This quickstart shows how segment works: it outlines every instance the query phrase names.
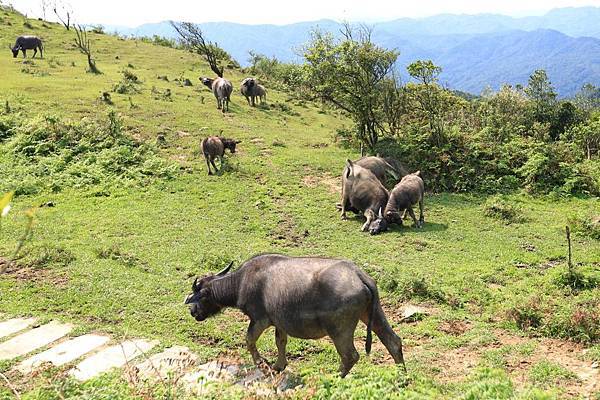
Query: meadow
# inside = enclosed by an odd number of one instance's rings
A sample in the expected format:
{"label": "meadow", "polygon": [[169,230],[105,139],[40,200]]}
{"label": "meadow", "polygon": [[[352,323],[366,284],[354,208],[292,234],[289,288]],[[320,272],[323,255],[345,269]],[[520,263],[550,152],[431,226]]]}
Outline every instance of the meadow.
{"label": "meadow", "polygon": [[[202,363],[223,357],[252,361],[244,346],[247,322],[241,313],[231,310],[198,324],[183,303],[195,276],[217,271],[232,260],[235,266],[257,253],[276,252],[292,255],[319,255],[350,259],[376,279],[390,324],[403,339],[408,372],[405,376],[395,365],[377,338],[371,356],[364,355],[365,327],[361,324],[355,333],[361,360],[344,380],[337,377],[338,357],[330,340],[289,340],[287,371],[303,384],[284,397],[330,399],[396,398],[533,399],[578,398],[600,399],[600,241],[582,231],[573,234],[573,253],[577,280],[567,270],[565,225],[599,215],[598,197],[533,196],[520,191],[494,196],[472,193],[426,193],[424,229],[415,229],[408,223],[376,237],[360,232],[361,218],[342,221],[335,206],[340,196],[341,171],[347,158],[358,159],[359,153],[336,142],[336,130],[351,127],[351,122],[336,110],[268,88],[267,105],[251,109],[236,88],[245,76],[240,70],[227,69],[224,74],[235,86],[229,113],[218,111],[213,95],[197,78],[214,74],[194,53],[91,32],[92,48],[101,74],[86,73],[87,61],[73,45],[73,33],[56,24],[26,18],[9,10],[0,11],[0,35],[5,43],[25,31],[45,40],[44,59],[13,58],[6,46],[0,58],[0,193],[16,190],[12,211],[1,225],[0,255],[8,255],[15,246],[24,225],[24,210],[36,206],[35,224],[23,258],[0,277],[0,312],[3,317],[30,316],[76,323],[78,332],[105,332],[117,337],[142,337],[161,340],[161,346],[185,345],[198,354]],[[34,379],[12,373],[13,360],[0,366],[25,399],[186,398],[186,393],[133,385],[117,372],[80,384],[53,368]],[[220,134],[242,140],[235,155],[227,155],[223,174],[209,177],[198,147],[202,138]],[[257,394],[232,385],[215,387],[211,398],[256,398]],[[273,329],[259,340],[259,351],[270,360],[276,359]],[[409,304],[423,308],[416,318],[403,321],[402,310]],[[12,398],[12,392],[0,382],[0,398]]]}

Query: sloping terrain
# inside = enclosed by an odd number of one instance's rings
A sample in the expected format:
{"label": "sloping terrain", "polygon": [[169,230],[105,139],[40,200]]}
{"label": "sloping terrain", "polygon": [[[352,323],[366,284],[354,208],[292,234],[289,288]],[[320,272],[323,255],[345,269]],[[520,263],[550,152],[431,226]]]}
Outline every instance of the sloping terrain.
{"label": "sloping terrain", "polygon": [[[70,335],[93,333],[115,337],[157,339],[156,353],[172,345],[188,346],[198,357],[198,365],[217,360],[251,360],[245,348],[246,317],[234,309],[198,324],[183,303],[194,277],[216,271],[233,259],[236,267],[244,260],[260,252],[278,252],[295,255],[321,255],[351,259],[376,279],[391,325],[404,339],[408,376],[401,374],[375,337],[373,354],[367,358],[363,350],[365,330],[361,323],[354,336],[362,358],[346,379],[337,378],[338,358],[330,339],[288,341],[289,373],[302,384],[290,398],[573,398],[597,395],[598,327],[600,289],[592,284],[572,292],[561,283],[566,267],[563,229],[569,217],[597,215],[597,198],[533,198],[519,193],[505,197],[524,214],[521,222],[509,223],[484,216],[482,195],[426,194],[425,228],[399,227],[377,237],[360,232],[361,218],[341,221],[334,205],[339,199],[339,177],[346,158],[358,158],[357,152],[334,143],[336,129],[351,125],[342,115],[319,105],[299,101],[268,87],[268,105],[251,109],[236,88],[244,76],[237,70],[224,73],[236,86],[229,114],[218,111],[211,91],[199,85],[198,76],[213,74],[195,54],[106,35],[89,34],[100,75],[86,72],[86,59],[73,45],[73,33],[59,26],[1,11],[0,37],[12,38],[24,32],[40,35],[47,45],[43,60],[12,58],[7,48],[0,58],[0,103],[3,118],[17,121],[18,129],[3,133],[0,149],[0,191],[14,189],[13,170],[23,167],[12,162],[17,138],[43,138],[37,151],[63,143],[60,129],[44,135],[31,127],[32,121],[96,121],[100,127],[117,120],[120,134],[149,149],[153,155],[177,166],[174,173],[137,184],[114,175],[79,187],[38,183],[30,192],[17,195],[8,218],[1,221],[0,266],[5,263],[22,231],[25,209],[38,206],[33,234],[23,258],[0,276],[0,319],[35,317],[41,325],[52,320],[77,326]],[[127,379],[118,370],[78,384],[65,374],[73,365],[46,369],[31,379],[12,370],[23,358],[0,362],[0,369],[13,388],[0,381],[0,397],[11,397],[14,389],[26,398],[173,398],[174,387],[149,387]],[[223,174],[209,177],[198,149],[201,138],[221,133],[241,140],[238,153],[227,156]],[[578,270],[599,282],[600,243],[590,237],[575,235],[572,248]],[[207,398],[245,398],[257,396],[231,384],[213,386]],[[272,328],[259,340],[259,350],[270,361],[276,355]],[[119,94],[119,86],[129,73],[137,76],[136,90]],[[419,304],[421,312],[406,319],[402,312],[407,304]],[[32,173],[43,174],[49,164],[37,164]],[[129,160],[124,153],[109,159],[117,163]],[[61,154],[60,162],[70,166],[74,159]],[[36,152],[24,162],[39,160]],[[184,86],[184,78],[190,79],[194,86]],[[86,158],[92,166],[102,161]]]}

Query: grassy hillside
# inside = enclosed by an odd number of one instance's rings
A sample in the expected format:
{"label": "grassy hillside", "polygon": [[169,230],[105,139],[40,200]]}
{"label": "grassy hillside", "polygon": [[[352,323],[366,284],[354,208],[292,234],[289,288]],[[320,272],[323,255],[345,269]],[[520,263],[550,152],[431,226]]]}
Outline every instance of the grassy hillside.
{"label": "grassy hillside", "polygon": [[[600,288],[600,242],[578,233],[574,241],[574,258],[586,284],[568,288],[563,229],[568,220],[598,215],[598,199],[558,199],[534,198],[519,194],[489,199],[470,195],[427,194],[424,229],[405,226],[376,237],[360,233],[361,219],[341,221],[334,205],[339,198],[339,178],[345,158],[358,158],[357,153],[334,144],[335,130],[350,123],[334,111],[289,99],[287,94],[269,90],[267,107],[250,108],[235,89],[229,114],[218,111],[212,94],[198,82],[198,76],[213,74],[196,56],[185,52],[105,35],[90,34],[101,76],[86,73],[86,59],[72,46],[73,34],[58,25],[24,19],[15,13],[1,12],[0,36],[6,40],[22,33],[38,34],[46,43],[45,59],[13,59],[7,48],[0,58],[0,105],[8,104],[2,115],[8,119],[30,121],[0,138],[0,191],[22,189],[2,229],[0,255],[10,254],[21,231],[25,208],[53,203],[38,209],[34,233],[25,258],[0,278],[0,310],[5,317],[33,315],[76,323],[84,331],[107,332],[117,336],[158,338],[163,345],[184,344],[199,354],[202,363],[221,356],[249,360],[244,341],[247,322],[241,313],[230,310],[199,325],[182,303],[195,275],[213,272],[232,260],[237,264],[254,254],[264,252],[342,257],[353,260],[377,280],[392,327],[404,338],[408,377],[399,373],[377,338],[371,357],[363,355],[364,325],[356,333],[361,360],[346,379],[337,378],[338,359],[331,341],[289,339],[289,371],[304,383],[290,398],[560,398],[599,394],[597,371],[590,364],[600,361]],[[46,146],[61,147],[61,126],[96,121],[99,127],[110,126],[109,111],[123,126],[117,130],[175,169],[169,175],[129,181],[106,168],[99,159],[68,157],[71,146],[43,153]],[[26,398],[146,398],[160,395],[130,385],[116,373],[81,385],[67,380],[56,370],[45,379],[31,380],[8,374]],[[229,156],[222,176],[208,176],[198,148],[201,138],[220,133],[242,140],[236,155]],[[121,94],[111,91],[124,78],[124,68],[139,77],[139,93]],[[259,350],[271,361],[276,355],[272,328],[259,340]],[[419,304],[427,312],[415,321],[402,322],[402,310],[406,304]],[[217,387],[212,398],[251,397],[255,394],[230,387]],[[518,218],[511,220],[486,216],[486,210],[516,208]],[[14,152],[29,137],[34,155],[14,159]],[[228,69],[226,76],[237,86],[245,75]],[[126,155],[110,154],[109,162],[126,164]],[[81,163],[88,163],[85,173],[99,181],[81,179]],[[181,86],[175,78],[189,78],[194,86]],[[0,397],[9,398],[10,391],[0,385]],[[6,373],[13,364],[3,363],[0,370]],[[60,168],[50,162],[60,154]],[[112,105],[101,99],[108,91]],[[157,143],[157,135],[164,135],[165,144]],[[136,144],[124,147],[136,154]],[[21,183],[34,174],[27,188]]]}

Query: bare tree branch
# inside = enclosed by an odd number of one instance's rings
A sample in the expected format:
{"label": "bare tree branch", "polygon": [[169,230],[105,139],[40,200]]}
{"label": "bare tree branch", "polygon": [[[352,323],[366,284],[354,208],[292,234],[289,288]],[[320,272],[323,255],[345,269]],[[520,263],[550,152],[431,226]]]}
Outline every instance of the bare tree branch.
{"label": "bare tree branch", "polygon": [[59,20],[64,26],[67,30],[70,30],[71,24],[71,20],[72,12],[70,6],[66,5],[63,3],[61,3],[60,8],[60,12],[64,13],[66,14],[66,18],[61,17],[61,16],[58,10],[59,6],[57,2],[55,0],[54,4],[53,11]]}
{"label": "bare tree branch", "polygon": [[73,27],[76,33],[76,37],[74,40],[76,45],[81,52],[87,56],[89,71],[95,74],[100,74],[101,72],[97,67],[94,60],[92,56],[91,47],[91,43],[87,36],[87,32],[85,28],[79,25],[74,25]]}
{"label": "bare tree branch", "polygon": [[197,25],[189,22],[177,22],[171,21],[170,23],[179,35],[182,43],[190,50],[202,56],[208,62],[211,69],[218,77],[223,77],[224,66],[219,66],[218,58],[215,50],[218,46],[216,44],[206,40],[202,31]]}

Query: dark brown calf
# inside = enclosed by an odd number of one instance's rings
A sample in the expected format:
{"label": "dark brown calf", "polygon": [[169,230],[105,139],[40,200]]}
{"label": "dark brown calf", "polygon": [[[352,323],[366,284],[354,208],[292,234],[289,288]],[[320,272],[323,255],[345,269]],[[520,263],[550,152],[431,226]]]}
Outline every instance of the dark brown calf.
{"label": "dark brown calf", "polygon": [[242,142],[233,139],[229,139],[216,136],[212,136],[202,140],[201,145],[201,150],[206,162],[208,169],[208,175],[213,175],[210,167],[211,163],[215,171],[215,173],[219,171],[213,161],[218,157],[220,162],[220,167],[222,168],[225,149],[229,149],[232,154],[236,152],[236,145]]}

